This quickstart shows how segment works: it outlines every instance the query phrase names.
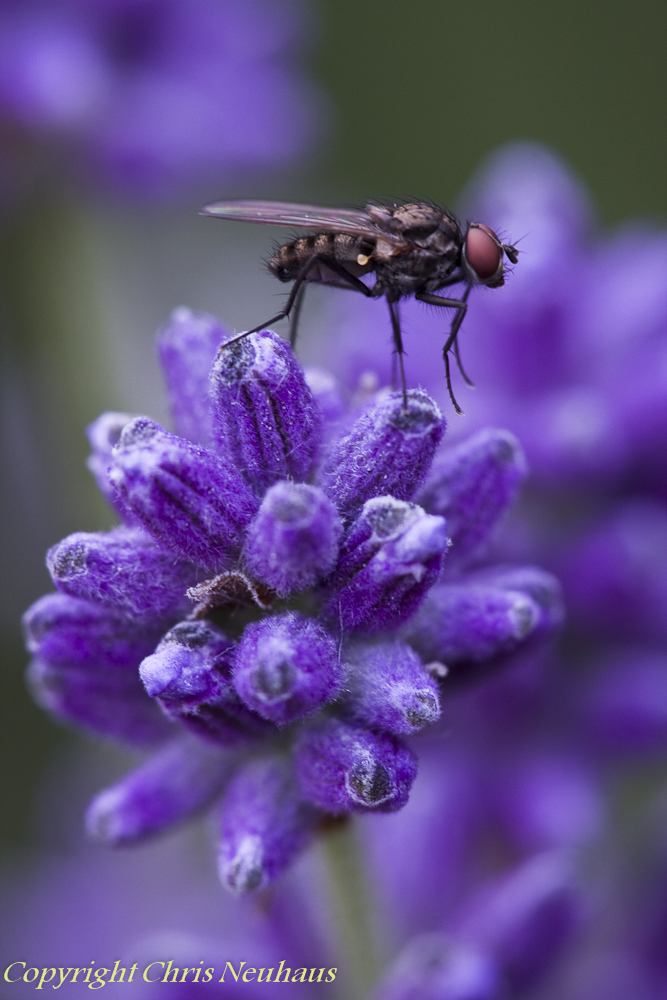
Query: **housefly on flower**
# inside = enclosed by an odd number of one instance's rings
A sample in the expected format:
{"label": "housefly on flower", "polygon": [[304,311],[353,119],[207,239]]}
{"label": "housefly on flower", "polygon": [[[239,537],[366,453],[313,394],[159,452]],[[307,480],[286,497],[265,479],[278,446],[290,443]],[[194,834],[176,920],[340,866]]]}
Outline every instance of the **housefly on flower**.
{"label": "housefly on flower", "polygon": [[[289,316],[291,323],[291,343],[295,342],[298,318],[307,282],[316,282],[359,292],[369,298],[385,298],[389,308],[395,349],[399,362],[404,403],[407,399],[399,309],[400,299],[412,296],[423,303],[455,310],[443,351],[448,391],[457,414],[462,412],[455,398],[451,382],[449,354],[452,350],[463,379],[472,386],[462,367],[457,338],[466,311],[469,293],[474,286],[500,287],[504,282],[505,256],[515,265],[518,252],[515,247],[501,241],[491,229],[480,222],[469,222],[463,228],[451,213],[428,203],[417,202],[395,205],[368,204],[363,211],[256,200],[215,202],[205,207],[200,214],[226,219],[313,230],[280,246],[269,261],[269,269],[281,282],[294,282],[284,308],[269,320],[227,342],[226,346]],[[457,284],[465,285],[461,298],[450,298],[435,293]],[[360,278],[373,273],[376,279],[370,288]]]}

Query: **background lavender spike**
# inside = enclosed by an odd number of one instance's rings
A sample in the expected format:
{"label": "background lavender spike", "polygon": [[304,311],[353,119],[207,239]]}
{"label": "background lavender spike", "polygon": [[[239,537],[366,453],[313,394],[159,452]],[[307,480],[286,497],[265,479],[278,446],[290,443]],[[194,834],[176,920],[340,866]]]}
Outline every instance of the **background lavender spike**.
{"label": "background lavender spike", "polygon": [[220,791],[234,768],[234,759],[196,739],[181,737],[167,745],[138,768],[130,772],[116,784],[100,792],[91,802],[86,813],[86,827],[88,835],[111,846],[126,845],[153,835],[205,808]]}
{"label": "background lavender spike", "polygon": [[410,500],[425,478],[446,425],[438,407],[428,394],[412,388],[408,393],[407,409],[403,408],[402,394],[387,395],[368,408],[357,420],[348,433],[337,442],[328,458],[322,477],[326,491],[336,505],[343,520],[348,523],[357,515],[366,501],[375,496],[390,494],[400,500]]}
{"label": "background lavender spike", "polygon": [[178,617],[179,613],[189,609],[189,603],[185,591],[197,580],[198,570],[192,564],[176,558],[158,544],[142,529],[118,528],[106,533],[75,533],[51,548],[47,554],[47,566],[58,589],[72,596],[94,601],[140,620],[152,620]]}
{"label": "background lavender spike", "polygon": [[218,352],[211,371],[210,384],[214,432],[219,450],[231,457],[256,492],[260,495],[276,481],[288,478],[302,483],[311,477],[318,455],[321,417],[311,392],[288,344],[276,334],[267,330],[244,338]]}
{"label": "background lavender spike", "polygon": [[186,307],[180,307],[172,312],[170,319],[158,332],[156,340],[158,355],[164,374],[175,432],[180,436],[200,445],[212,447],[213,443],[208,383],[210,369],[220,343],[230,335],[215,317],[205,313],[195,312]]}
{"label": "background lavender spike", "polygon": [[374,996],[374,1000],[501,1000],[504,990],[500,971],[492,956],[475,946],[441,933],[422,934],[411,940],[388,971]]}
{"label": "background lavender spike", "polygon": [[219,876],[224,885],[236,893],[245,893],[264,888],[276,879],[313,835],[318,813],[301,795],[291,764],[287,759],[274,756],[252,760],[239,770],[228,786],[221,807],[221,830],[218,861]]}
{"label": "background lavender spike", "polygon": [[235,468],[209,451],[163,430],[158,424],[144,417],[138,418],[125,428],[114,453],[112,479],[119,493],[154,538],[178,555],[213,570],[228,567],[240,551],[243,532],[256,511],[257,503]]}

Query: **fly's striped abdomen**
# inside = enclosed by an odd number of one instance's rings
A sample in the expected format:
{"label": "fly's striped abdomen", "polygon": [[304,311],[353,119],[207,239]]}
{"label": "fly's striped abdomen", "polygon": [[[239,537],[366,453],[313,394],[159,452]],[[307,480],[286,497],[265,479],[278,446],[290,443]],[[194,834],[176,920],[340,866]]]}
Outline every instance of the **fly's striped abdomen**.
{"label": "fly's striped abdomen", "polygon": [[373,269],[372,264],[359,265],[357,258],[361,255],[370,257],[373,249],[373,242],[366,238],[340,233],[321,233],[302,237],[280,247],[269,262],[269,268],[274,275],[284,282],[295,280],[299,275],[307,262],[317,253],[321,258],[313,264],[307,276],[308,281],[326,282],[340,281],[340,275],[326,268],[326,260],[332,260],[344,266],[349,273],[357,276]]}

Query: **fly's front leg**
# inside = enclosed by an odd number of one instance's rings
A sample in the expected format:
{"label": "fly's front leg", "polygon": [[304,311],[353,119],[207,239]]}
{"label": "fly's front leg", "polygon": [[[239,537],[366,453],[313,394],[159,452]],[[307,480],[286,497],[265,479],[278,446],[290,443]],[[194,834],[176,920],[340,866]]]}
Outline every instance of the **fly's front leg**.
{"label": "fly's front leg", "polygon": [[391,318],[392,329],[395,346],[395,357],[397,354],[400,368],[403,402],[403,409],[407,411],[407,391],[404,367],[403,356],[404,352],[400,324],[398,302],[387,299]]}
{"label": "fly's front leg", "polygon": [[449,395],[456,412],[462,416],[463,412],[457,402],[453,392],[448,354],[453,345],[458,367],[466,382],[472,386],[462,367],[458,350],[457,336],[467,309],[467,299],[470,292],[471,286],[467,286],[461,299],[452,299],[443,297],[430,293],[417,293],[415,297],[426,304],[456,309],[457,311],[451,326],[449,335],[443,348],[443,357],[445,365],[446,378]]}

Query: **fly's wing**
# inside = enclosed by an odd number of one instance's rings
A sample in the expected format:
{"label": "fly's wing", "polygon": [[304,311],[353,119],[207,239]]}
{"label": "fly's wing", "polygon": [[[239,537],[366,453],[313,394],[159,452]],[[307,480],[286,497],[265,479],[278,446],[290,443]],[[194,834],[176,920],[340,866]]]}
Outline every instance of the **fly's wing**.
{"label": "fly's wing", "polygon": [[396,238],[383,232],[373,221],[367,213],[359,210],[330,208],[290,203],[255,200],[244,201],[221,201],[205,206],[200,214],[241,221],[310,229],[311,230],[333,232],[365,236],[375,239],[380,235],[384,239],[392,240]]}

